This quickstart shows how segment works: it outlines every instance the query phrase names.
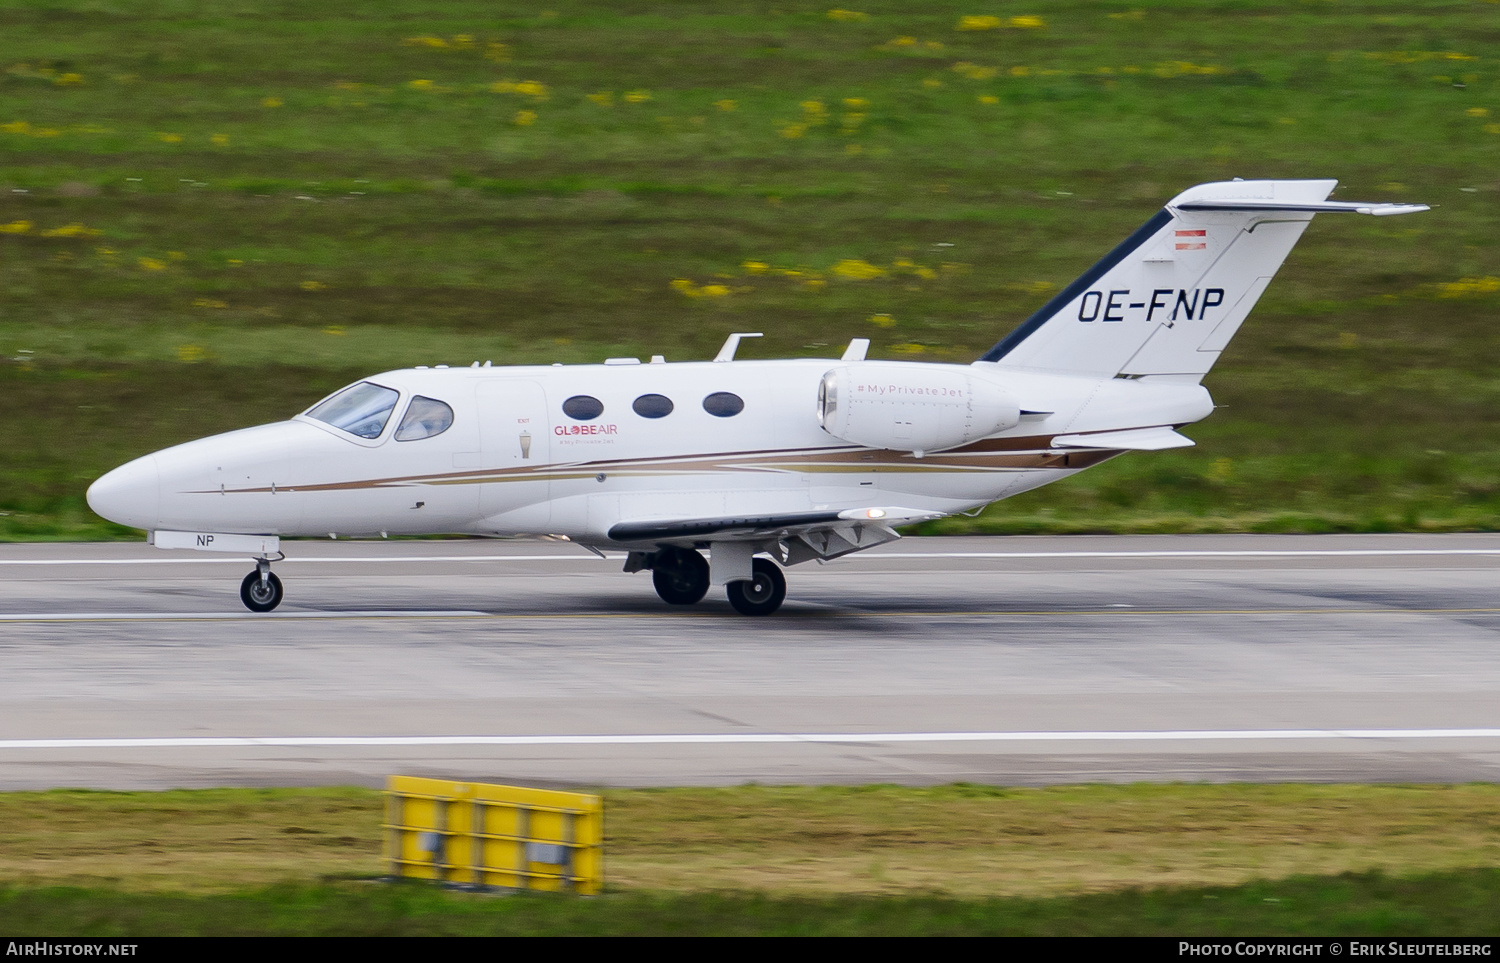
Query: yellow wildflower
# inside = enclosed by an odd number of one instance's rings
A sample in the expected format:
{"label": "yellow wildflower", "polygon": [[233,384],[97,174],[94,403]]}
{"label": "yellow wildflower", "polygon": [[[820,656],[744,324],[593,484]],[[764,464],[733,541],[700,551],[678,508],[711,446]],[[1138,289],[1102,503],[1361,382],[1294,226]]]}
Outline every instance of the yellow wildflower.
{"label": "yellow wildflower", "polygon": [[925,352],[926,348],[922,345],[914,343],[904,343],[891,346],[892,350],[898,353],[909,354],[917,354]]}
{"label": "yellow wildflower", "polygon": [[279,97],[273,96],[269,96],[261,100],[261,106],[268,108],[277,108],[283,106],[283,100]]}
{"label": "yellow wildflower", "polygon": [[138,259],[138,265],[141,269],[149,272],[153,272],[165,270],[167,266],[165,262],[158,259],[147,257],[142,257]]}
{"label": "yellow wildflower", "polygon": [[998,104],[999,98],[994,95],[981,95],[976,98],[980,104],[991,105]]}
{"label": "yellow wildflower", "polygon": [[0,130],[9,133],[24,134],[30,132],[30,124],[25,121],[13,121],[0,126]]}
{"label": "yellow wildflower", "polygon": [[81,224],[73,223],[41,232],[41,236],[46,237],[95,237],[103,233],[99,230],[87,227]]}
{"label": "yellow wildflower", "polygon": [[422,90],[432,90],[434,86],[434,82],[429,79],[414,79],[408,82],[408,86],[413,89]]}
{"label": "yellow wildflower", "polygon": [[307,291],[318,291],[327,288],[324,283],[314,280],[307,280],[300,283],[300,289]]}
{"label": "yellow wildflower", "polygon": [[230,140],[228,135],[221,133],[211,134],[210,140],[213,145],[221,147],[228,145]]}
{"label": "yellow wildflower", "polygon": [[714,102],[714,106],[719,110],[725,112],[730,112],[737,109],[737,101],[730,99],[722,99]]}
{"label": "yellow wildflower", "polygon": [[766,263],[752,260],[746,260],[741,266],[747,273],[757,275],[766,273],[769,267]]}
{"label": "yellow wildflower", "polygon": [[183,344],[177,350],[178,359],[187,363],[193,363],[202,360],[205,355],[205,351],[201,346],[192,344]]}
{"label": "yellow wildflower", "polygon": [[814,99],[801,102],[800,106],[806,115],[810,118],[820,118],[827,114],[826,107],[822,101]]}
{"label": "yellow wildflower", "polygon": [[549,96],[548,89],[542,82],[527,80],[514,84],[514,92],[522,95],[531,97],[536,100],[546,100]]}
{"label": "yellow wildflower", "polygon": [[516,125],[521,126],[528,126],[532,124],[536,121],[538,115],[534,111],[528,110],[522,110],[517,112],[513,120]]}
{"label": "yellow wildflower", "polygon": [[435,36],[418,36],[406,38],[402,41],[402,45],[413,46],[423,46],[431,48],[445,48],[449,45],[443,38]]}
{"label": "yellow wildflower", "polygon": [[0,233],[18,234],[22,234],[30,232],[34,223],[26,220],[18,220],[5,224],[0,224]]}
{"label": "yellow wildflower", "polygon": [[976,16],[962,16],[955,28],[959,31],[979,31],[997,29],[1003,25],[999,17],[988,15]]}
{"label": "yellow wildflower", "polygon": [[636,90],[627,92],[622,95],[622,99],[631,104],[647,102],[652,99],[652,95],[650,91],[646,90]]}
{"label": "yellow wildflower", "polygon": [[896,321],[889,313],[878,313],[867,319],[870,323],[883,328],[888,328],[896,325]]}
{"label": "yellow wildflower", "polygon": [[850,280],[869,280],[884,276],[887,272],[883,269],[860,259],[846,259],[840,261],[832,268],[832,272],[839,277]]}
{"label": "yellow wildflower", "polygon": [[192,303],[193,307],[217,309],[222,309],[228,306],[225,301],[209,298],[197,298]]}
{"label": "yellow wildflower", "polygon": [[930,89],[934,89],[942,86],[943,84],[942,80],[935,78],[927,78],[923,80],[923,86]]}
{"label": "yellow wildflower", "polygon": [[1041,16],[1014,16],[1009,19],[1009,27],[1016,29],[1041,29],[1045,27],[1045,22]]}
{"label": "yellow wildflower", "polygon": [[828,18],[837,21],[858,21],[867,19],[867,14],[863,12],[854,11],[842,9],[832,9],[827,12]]}
{"label": "yellow wildflower", "polygon": [[498,42],[491,42],[486,45],[486,50],[485,55],[486,59],[497,62],[504,62],[510,60],[511,54],[509,46],[506,44]]}
{"label": "yellow wildflower", "polygon": [[1438,297],[1443,298],[1456,298],[1471,295],[1487,294],[1500,292],[1500,277],[1488,276],[1484,277],[1466,277],[1454,282],[1438,284]]}
{"label": "yellow wildflower", "polygon": [[802,137],[808,129],[806,124],[785,124],[780,129],[781,136],[788,139],[796,139]]}
{"label": "yellow wildflower", "polygon": [[326,328],[322,331],[323,334],[333,336],[342,336],[346,333],[344,327],[337,325],[333,325]]}
{"label": "yellow wildflower", "polygon": [[460,34],[454,35],[451,39],[451,45],[459,49],[472,49],[474,44],[472,35]]}
{"label": "yellow wildflower", "polygon": [[730,294],[730,290],[727,286],[719,284],[713,284],[701,287],[698,291],[700,296],[709,297],[723,297]]}
{"label": "yellow wildflower", "polygon": [[851,110],[863,110],[869,107],[869,101],[861,97],[851,97],[842,99],[845,107]]}
{"label": "yellow wildflower", "polygon": [[1013,76],[1027,76],[1030,72],[1030,68],[1025,66],[1015,66],[1009,69],[1009,73]]}
{"label": "yellow wildflower", "polygon": [[183,140],[182,135],[174,133],[166,133],[164,132],[157,135],[159,140],[166,143],[179,143]]}
{"label": "yellow wildflower", "polygon": [[77,73],[64,73],[53,81],[57,86],[75,86],[82,85],[84,82],[82,75]]}
{"label": "yellow wildflower", "polygon": [[1465,112],[1470,116],[1475,117],[1482,117],[1487,116],[1489,112],[1487,108],[1481,107],[1474,107],[1469,109]]}
{"label": "yellow wildflower", "polygon": [[1489,133],[1500,134],[1500,123],[1493,123],[1485,125],[1484,130]]}
{"label": "yellow wildflower", "polygon": [[594,94],[587,95],[587,99],[601,106],[609,107],[613,105],[614,99],[614,94],[610,91],[602,91]]}

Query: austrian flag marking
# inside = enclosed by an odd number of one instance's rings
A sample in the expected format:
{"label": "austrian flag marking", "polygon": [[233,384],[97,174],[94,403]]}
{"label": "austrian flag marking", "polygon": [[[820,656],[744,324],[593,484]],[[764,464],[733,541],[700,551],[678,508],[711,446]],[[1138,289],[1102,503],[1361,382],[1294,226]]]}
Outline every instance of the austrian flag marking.
{"label": "austrian flag marking", "polygon": [[1206,230],[1200,229],[1196,230],[1178,230],[1174,232],[1177,239],[1175,249],[1180,251],[1185,250],[1202,250],[1206,248]]}

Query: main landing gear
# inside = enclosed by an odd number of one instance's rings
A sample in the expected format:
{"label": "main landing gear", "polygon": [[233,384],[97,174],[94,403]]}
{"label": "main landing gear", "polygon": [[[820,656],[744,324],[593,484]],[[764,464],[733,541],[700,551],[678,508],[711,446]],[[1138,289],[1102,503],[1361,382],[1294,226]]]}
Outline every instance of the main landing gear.
{"label": "main landing gear", "polygon": [[283,588],[280,580],[270,569],[270,558],[257,559],[257,567],[243,579],[240,589],[240,596],[243,603],[250,611],[260,613],[269,612],[278,607],[283,598]]}
{"label": "main landing gear", "polygon": [[698,551],[689,549],[666,548],[657,553],[652,566],[653,586],[663,601],[675,605],[690,605],[699,602],[706,594],[710,584],[710,572],[708,563]]}
{"label": "main landing gear", "polygon": [[[692,549],[664,548],[657,552],[650,563],[654,588],[663,601],[675,605],[692,605],[704,599],[710,585],[710,568],[702,553]],[[780,608],[786,596],[786,581],[779,567],[768,559],[754,558],[752,562],[752,578],[729,582],[725,588],[730,605],[741,614],[756,616],[772,614]]]}

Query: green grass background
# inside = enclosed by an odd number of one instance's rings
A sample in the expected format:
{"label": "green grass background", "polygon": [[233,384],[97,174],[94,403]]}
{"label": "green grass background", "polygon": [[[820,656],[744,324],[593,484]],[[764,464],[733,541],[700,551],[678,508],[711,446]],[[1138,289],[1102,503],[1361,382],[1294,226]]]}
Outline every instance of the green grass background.
{"label": "green grass background", "polygon": [[848,337],[873,337],[872,357],[969,362],[1187,185],[1230,177],[1339,177],[1341,198],[1432,202],[1434,212],[1397,219],[1320,217],[1206,383],[1223,409],[1190,431],[1197,449],[1122,457],[1075,478],[925,531],[1357,531],[1494,529],[1500,503],[1500,388],[1494,327],[1500,302],[1500,5],[1490,1],[885,3],[581,2],[176,0],[0,0],[0,520],[0,539],[135,537],[89,514],[82,495],[90,480],[127,458],[208,433],[284,418],[339,385],[377,370],[420,364],[578,362],[625,354],[707,359],[730,330],[764,330],[744,356],[836,355]]}

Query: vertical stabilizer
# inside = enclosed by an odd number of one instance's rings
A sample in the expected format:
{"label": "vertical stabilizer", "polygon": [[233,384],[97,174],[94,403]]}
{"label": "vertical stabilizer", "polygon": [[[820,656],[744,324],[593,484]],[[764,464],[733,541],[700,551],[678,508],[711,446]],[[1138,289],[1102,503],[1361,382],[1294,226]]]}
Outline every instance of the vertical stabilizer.
{"label": "vertical stabilizer", "polygon": [[1329,211],[1388,214],[1426,210],[1425,206],[1326,201],[1335,180],[1266,180],[1209,183],[1184,191],[1086,273],[1077,279],[979,360],[1007,366],[1100,377],[1169,375],[1199,378],[1206,374],[1260,297],[1315,213]]}

